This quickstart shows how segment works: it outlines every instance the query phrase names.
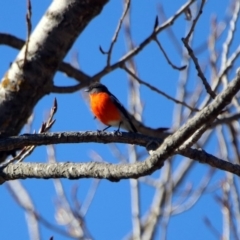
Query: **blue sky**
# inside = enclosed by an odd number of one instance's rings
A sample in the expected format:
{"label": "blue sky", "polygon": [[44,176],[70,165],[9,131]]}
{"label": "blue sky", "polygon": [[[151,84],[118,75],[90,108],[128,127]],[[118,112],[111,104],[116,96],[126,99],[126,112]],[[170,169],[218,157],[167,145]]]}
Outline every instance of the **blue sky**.
{"label": "blue sky", "polygon": [[[117,183],[101,180],[91,206],[86,216],[87,226],[94,239],[121,239],[131,231],[131,213],[130,188],[128,179]],[[71,62],[73,57],[77,52],[81,70],[92,76],[102,69],[106,63],[106,56],[99,51],[99,45],[104,49],[108,48],[120,16],[122,12],[122,1],[111,0],[99,16],[93,20],[77,40],[65,59],[66,62]],[[50,94],[39,101],[34,110],[34,119],[32,128],[38,130],[52,105],[53,99],[57,98],[59,108],[55,117],[57,121],[51,131],[78,131],[95,130],[102,127],[93,117],[80,93],[62,95],[58,94]],[[167,236],[169,240],[180,239],[213,239],[214,236],[205,225],[203,221],[204,217],[208,217],[221,234],[222,229],[221,208],[213,197],[221,192],[217,191],[204,193],[199,202],[192,208],[184,213],[171,218]],[[135,58],[140,78],[152,84],[173,97],[176,95],[176,89],[180,73],[170,67],[155,43],[152,43]],[[150,0],[132,0],[132,34],[134,42],[137,45],[151,33],[158,10],[158,6],[162,3],[167,17],[171,16],[185,1],[170,1],[171,4],[166,1]],[[0,205],[1,239],[29,239],[24,212],[16,203],[4,184],[0,189],[1,200]],[[174,103],[141,85],[141,96],[144,107],[143,119],[145,124],[152,127],[171,127],[174,123]],[[28,191],[38,212],[52,223],[56,225],[54,206],[57,198],[52,180],[41,180],[29,179],[21,182]],[[26,39],[26,24],[25,20],[26,6],[26,1],[10,0],[1,2],[0,33],[10,33],[22,39]],[[59,162],[71,161],[76,162],[90,161],[94,151],[107,162],[118,163],[118,160],[110,153],[108,145],[95,144],[56,145],[56,157]],[[215,15],[223,21],[229,1],[210,0],[207,3],[196,29],[196,34],[193,41],[193,46],[197,47],[207,40],[210,29],[210,18]],[[128,106],[127,75],[121,70],[116,70],[104,77],[102,81],[126,107]],[[62,180],[67,196],[71,203],[71,193],[74,186],[79,186],[78,197],[79,201],[83,202],[92,183],[92,179],[85,179],[81,180]],[[192,171],[185,179],[178,191],[180,196],[182,190],[190,183],[197,187],[202,178],[209,170],[208,166],[196,163]],[[15,58],[18,51],[7,46],[0,45],[0,76],[4,75],[10,64]],[[164,32],[158,37],[174,64],[181,66],[181,57],[167,34]],[[154,194],[154,188],[141,183],[140,187],[141,205],[141,214],[145,215]],[[32,0],[32,23],[34,28],[51,2],[46,0],[41,2]],[[122,30],[114,49],[112,63],[116,62],[127,51]],[[185,17],[181,16],[172,29],[178,39],[178,43],[182,45],[180,38],[185,36],[186,30]],[[32,162],[47,162],[46,147],[38,147],[31,156],[24,161]],[[54,80],[55,84],[60,86],[75,84],[74,80],[67,77],[61,73],[56,73]],[[55,239],[61,240],[68,239],[40,225],[42,239],[48,239],[53,235]],[[195,70],[191,65],[190,74],[192,78],[188,86],[191,94],[199,80]],[[223,172],[217,169],[209,186],[215,186],[224,176]],[[207,149],[215,155],[218,147],[213,138]],[[119,145],[123,154],[127,157],[127,146]],[[179,157],[173,162],[176,167],[183,159]],[[198,56],[203,61],[207,56],[206,52]],[[232,51],[239,43],[234,41]],[[222,37],[222,42],[227,37],[225,32]],[[152,175],[158,178],[159,171]],[[221,53],[221,43],[217,48]]]}

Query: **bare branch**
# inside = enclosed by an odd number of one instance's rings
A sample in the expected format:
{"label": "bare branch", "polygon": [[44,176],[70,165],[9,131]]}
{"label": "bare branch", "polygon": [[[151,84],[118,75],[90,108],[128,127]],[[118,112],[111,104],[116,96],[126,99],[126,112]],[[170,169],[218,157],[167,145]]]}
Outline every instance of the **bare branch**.
{"label": "bare branch", "polygon": [[13,137],[8,137],[1,139],[0,144],[0,151],[8,150],[12,150],[17,148],[21,148],[25,146],[33,145],[37,146],[54,144],[71,143],[84,143],[93,142],[104,143],[104,144],[113,142],[133,144],[136,144],[140,146],[144,146],[151,141],[155,141],[159,143],[163,143],[163,139],[159,138],[154,138],[140,134],[134,133],[121,132],[121,135],[114,134],[114,132],[94,132],[88,131],[86,132],[60,132],[54,133],[28,134],[24,134],[19,136]]}
{"label": "bare branch", "polygon": [[[50,93],[53,84],[52,80],[54,75],[63,59],[79,35],[86,27],[93,18],[101,12],[108,0],[95,0],[85,1],[71,0],[71,2],[63,0],[62,4],[52,1],[49,8],[31,35],[28,47],[28,52],[31,52],[31,56],[28,56],[27,63],[23,65],[25,49],[24,46],[3,78],[0,89],[0,109],[1,114],[0,123],[0,131],[6,131],[7,135],[14,134],[18,134],[27,120],[37,102],[44,96]],[[0,155],[0,162],[6,158],[6,153]]]}
{"label": "bare branch", "polygon": [[177,70],[181,71],[185,69],[186,69],[187,66],[186,65],[179,67],[173,64],[169,58],[168,58],[167,54],[162,46],[160,42],[157,38],[157,37],[154,39],[157,44],[162,52],[168,63],[172,68]]}
{"label": "bare branch", "polygon": [[[233,96],[237,93],[240,86],[240,72],[238,72],[238,76],[232,81],[231,81],[226,90],[217,96],[215,100],[190,120],[175,133],[171,136],[167,138],[161,146],[156,150],[152,156],[147,159],[142,163],[136,163],[136,165],[141,164],[143,165],[139,168],[134,168],[135,172],[129,175],[130,171],[125,173],[124,178],[130,177],[137,177],[144,176],[144,174],[149,174],[162,167],[165,160],[174,154],[178,147],[190,137],[193,133],[204,125],[204,124],[211,123],[221,111],[231,100]],[[210,155],[205,154],[205,152],[201,151],[201,162],[205,162],[209,159],[211,160],[210,165],[214,163],[220,168],[237,174],[238,171],[235,165],[222,161]],[[113,175],[109,174],[109,170],[106,178],[116,181],[121,177],[121,171],[113,172]],[[188,149],[180,153],[188,154],[194,158],[196,157],[193,152]],[[121,135],[121,140],[122,140],[126,137],[126,133]],[[134,136],[137,136],[139,134],[134,134],[130,133]],[[97,141],[101,140],[98,135]],[[98,177],[102,174],[100,170]],[[24,139],[24,135],[20,137]],[[89,139],[89,135],[85,137]],[[15,138],[12,136],[11,140]],[[60,134],[59,137],[60,138],[62,134]],[[68,141],[71,139],[67,139]],[[9,147],[7,147],[10,151]],[[235,167],[234,169],[231,167]],[[205,157],[208,156],[208,158]]]}
{"label": "bare branch", "polygon": [[[61,62],[58,69],[61,72],[65,73],[67,76],[73,78],[79,82],[83,83],[82,88],[86,86],[87,86],[88,81],[90,81],[90,76],[89,76],[78,69],[74,68],[71,64],[65,62]],[[21,49],[24,45],[25,44],[24,40],[21,39],[14,36],[10,34],[0,33],[0,44],[2,44],[10,46],[17,49]]]}
{"label": "bare branch", "polygon": [[124,19],[126,15],[129,10],[130,5],[131,1],[132,0],[126,0],[125,3],[125,8],[121,17],[119,20],[117,28],[116,28],[114,36],[113,36],[111,44],[108,51],[107,52],[107,66],[110,66],[112,51],[115,43],[116,43],[122,24]]}
{"label": "bare branch", "polygon": [[[45,133],[49,131],[52,126],[55,122],[55,120],[53,120],[53,117],[57,110],[57,101],[55,97],[54,101],[53,106],[51,109],[49,117],[47,121],[43,123],[40,129],[39,128],[39,133]],[[28,156],[32,153],[36,146],[32,145],[33,146],[29,145],[27,146],[25,145],[17,155],[8,161],[4,163],[4,165],[8,164],[17,160],[19,160],[16,162],[20,162],[22,161]]]}
{"label": "bare branch", "polygon": [[184,12],[195,0],[189,0],[186,4],[182,5],[178,11],[171,17],[167,20],[161,25],[156,28],[155,29],[149,36],[136,47],[130,51],[117,62],[111,65],[106,67],[98,73],[93,76],[93,79],[99,79],[106,75],[108,73],[120,67],[130,59],[136,55],[141,51],[143,50],[145,46],[146,46],[152,41],[153,41],[156,36],[161,32],[169,27],[174,24],[174,23]]}
{"label": "bare branch", "polygon": [[41,239],[41,236],[39,226],[39,220],[36,214],[35,215],[36,209],[35,211],[36,208],[28,192],[24,187],[20,181],[16,180],[17,181],[11,181],[6,184],[6,186],[9,191],[12,195],[17,204],[24,209],[26,217],[27,225],[28,225],[29,239],[33,240],[37,240]]}
{"label": "bare branch", "polygon": [[223,45],[222,55],[221,59],[222,63],[221,64],[222,68],[226,68],[227,62],[227,58],[229,51],[229,49],[233,40],[234,34],[236,30],[236,23],[239,17],[240,6],[240,2],[238,1],[234,1],[233,11],[232,14],[232,18],[229,24],[230,27],[229,28],[228,32],[227,37]]}
{"label": "bare branch", "polygon": [[32,29],[31,16],[32,18],[32,11],[31,0],[27,0],[27,12],[26,16],[27,26],[27,37],[25,50],[24,61],[24,66],[26,63],[28,51],[28,47],[30,38],[30,36]]}
{"label": "bare branch", "polygon": [[194,63],[197,71],[198,73],[198,75],[202,81],[206,89],[206,90],[213,99],[217,96],[216,95],[212,90],[205,76],[204,75],[198,62],[198,60],[195,55],[193,51],[186,40],[187,39],[182,38],[182,40],[184,44],[184,45],[188,51],[188,52]]}
{"label": "bare branch", "polygon": [[[76,239],[83,238],[85,234],[84,233],[84,222],[82,218],[78,218],[78,217],[73,211],[67,198],[66,194],[64,190],[63,185],[60,179],[53,179],[53,181],[56,193],[58,197],[58,204],[55,204],[56,212],[56,218],[60,224],[64,224],[69,232],[69,235],[76,238]],[[47,147],[48,162],[52,163],[56,163],[54,147],[52,145]]]}
{"label": "bare branch", "polygon": [[153,86],[147,82],[146,82],[142,80],[138,77],[130,70],[128,69],[126,65],[122,65],[121,68],[123,69],[129,74],[136,80],[141,84],[146,86],[153,91],[154,91],[162,95],[168,99],[173,101],[174,102],[178,104],[180,104],[188,108],[192,111],[199,111],[199,109],[193,108],[184,102],[178,100],[168,95],[164,92]]}
{"label": "bare branch", "polygon": [[68,93],[68,94],[76,92],[83,88],[85,86],[81,83],[77,84],[73,86],[52,86],[52,88],[51,92],[53,93],[64,94]]}
{"label": "bare branch", "polygon": [[[203,8],[206,1],[207,0],[202,0],[201,3],[199,10],[199,11],[196,17],[193,21],[193,23],[189,32],[185,39],[186,41],[187,44],[189,40],[194,31],[196,25],[199,19],[201,14],[202,14]],[[188,7],[187,10],[189,9]]]}
{"label": "bare branch", "polygon": [[[10,164],[3,168],[1,168],[0,174],[1,180],[7,180],[31,178],[68,178],[70,179],[87,178],[91,177],[96,178],[102,178],[107,179],[113,181],[119,181],[120,179],[133,178],[137,178],[148,175],[152,172],[161,167],[160,162],[155,162],[156,153],[154,153],[153,156],[147,159],[143,162],[139,162],[132,164],[125,164],[115,165],[111,164],[94,162],[86,163],[68,163],[70,162],[55,164],[24,163]],[[183,151],[175,152],[184,156],[203,163],[208,164],[212,166],[235,174],[240,176],[240,166],[220,159],[202,150],[188,148]],[[166,144],[162,144],[163,148],[164,148]],[[62,135],[57,135],[61,138]],[[100,139],[104,137],[99,136]],[[68,141],[72,139],[70,138]]]}

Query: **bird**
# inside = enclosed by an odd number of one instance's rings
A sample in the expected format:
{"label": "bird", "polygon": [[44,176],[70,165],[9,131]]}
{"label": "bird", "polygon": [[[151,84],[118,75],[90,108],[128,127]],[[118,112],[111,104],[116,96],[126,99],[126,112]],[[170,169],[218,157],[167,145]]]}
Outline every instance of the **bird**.
{"label": "bird", "polygon": [[113,126],[119,127],[118,128],[116,132],[119,132],[121,127],[122,128],[130,132],[137,132],[136,128],[132,122],[127,111],[126,110],[117,98],[110,92],[106,86],[98,82],[92,84],[84,91],[89,93],[90,102],[90,106],[93,113],[98,120],[104,124],[108,126],[101,131],[104,131]]}

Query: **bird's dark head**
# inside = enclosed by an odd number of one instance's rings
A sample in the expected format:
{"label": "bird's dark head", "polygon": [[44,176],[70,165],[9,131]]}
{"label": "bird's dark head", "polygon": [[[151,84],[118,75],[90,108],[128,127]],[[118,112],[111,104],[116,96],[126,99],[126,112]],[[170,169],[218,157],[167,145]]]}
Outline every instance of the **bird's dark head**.
{"label": "bird's dark head", "polygon": [[102,84],[97,82],[98,83],[94,83],[89,86],[85,91],[85,92],[89,92],[89,94],[91,94],[103,92],[108,92],[108,91],[107,87]]}

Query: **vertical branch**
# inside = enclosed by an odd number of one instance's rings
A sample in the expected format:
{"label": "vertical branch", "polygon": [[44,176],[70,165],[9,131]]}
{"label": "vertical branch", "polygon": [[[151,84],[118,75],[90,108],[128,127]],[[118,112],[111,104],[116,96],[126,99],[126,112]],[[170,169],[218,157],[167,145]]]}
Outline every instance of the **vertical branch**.
{"label": "vertical branch", "polygon": [[[82,219],[81,220],[76,218],[74,213],[73,213],[70,205],[66,196],[62,183],[60,179],[53,179],[53,181],[56,193],[57,194],[59,203],[55,205],[57,210],[56,217],[57,221],[61,223],[61,224],[68,225],[68,228],[72,230],[68,234],[77,238],[82,238],[84,235],[84,231],[83,227],[84,225]],[[55,154],[55,150],[53,146],[51,145],[47,147],[48,162],[56,162]]]}
{"label": "vertical branch", "polygon": [[30,239],[35,240],[39,240],[41,239],[40,234],[38,218],[36,214],[35,213],[35,207],[31,198],[29,194],[18,179],[14,181],[10,181],[6,183],[6,185],[8,189],[11,193],[16,201],[25,211],[25,213]]}
{"label": "vertical branch", "polygon": [[[132,217],[133,233],[133,238],[137,240],[141,240],[141,235],[140,212],[140,200],[139,187],[139,183],[138,179],[130,179],[131,202]],[[129,103],[131,111],[132,111],[137,119],[141,121],[142,109],[141,105],[139,88],[139,84],[133,80],[131,76],[129,74],[129,86],[130,84],[129,93]],[[125,39],[127,43],[127,45],[128,51],[134,49],[134,46],[131,34],[131,23],[130,21],[131,13],[132,12],[128,11],[124,20]],[[134,146],[129,145],[128,147],[129,157],[130,155],[129,161],[130,163],[134,163],[138,160],[137,159],[136,147]],[[137,72],[136,69],[135,63],[132,58],[128,62],[129,66],[135,74]],[[124,0],[127,4],[128,0]]]}
{"label": "vertical branch", "polygon": [[[227,174],[226,172],[227,179],[222,184],[223,195],[222,200],[219,200],[222,206],[223,227],[222,239],[225,240],[231,239],[230,238],[230,213],[228,204],[228,200],[230,188],[230,182],[232,182],[232,174]],[[218,127],[217,129],[219,146],[220,152],[224,159],[228,159],[228,150],[226,142],[222,131],[222,127]]]}
{"label": "vertical branch", "polygon": [[[141,239],[141,233],[140,214],[140,204],[139,185],[139,181],[136,179],[130,179],[131,200],[132,219],[133,231],[133,235],[134,239],[139,240]],[[130,163],[132,163],[136,161],[136,153],[134,147],[135,146],[129,146],[129,152],[133,153],[130,156]]]}
{"label": "vertical branch", "polygon": [[229,193],[230,187],[229,182],[225,181],[223,184],[223,194],[222,205],[223,223],[223,231],[222,238],[223,240],[227,240],[230,239],[230,211],[228,203]]}
{"label": "vertical branch", "polygon": [[173,187],[171,176],[171,162],[169,161],[167,162],[166,162],[164,170],[166,180],[165,183],[166,193],[165,200],[163,217],[162,221],[162,225],[160,233],[160,239],[164,240],[167,239],[167,234],[168,224],[170,220],[172,207],[172,203]]}
{"label": "vertical branch", "polygon": [[129,10],[130,6],[131,0],[125,0],[125,8],[120,19],[114,35],[112,39],[112,40],[111,44],[107,53],[108,57],[107,55],[107,66],[110,66],[112,52],[114,45],[116,42],[122,25],[123,21],[127,14]]}
{"label": "vertical branch", "polygon": [[[179,77],[178,84],[176,92],[176,99],[177,99],[182,102],[184,102],[186,99],[186,95],[187,95],[186,91],[186,87],[189,79],[188,77],[190,68],[189,67],[190,59],[186,52],[185,48],[183,46],[182,51],[182,56],[181,65],[186,65],[187,67],[185,70],[180,72]],[[183,116],[184,106],[179,104],[176,104],[175,107],[173,114],[173,129],[178,129],[181,125],[183,120]],[[188,28],[188,24],[186,27],[186,32]],[[192,40],[192,37],[189,39]],[[190,42],[189,40],[189,44],[191,44]]]}
{"label": "vertical branch", "polygon": [[153,239],[154,237],[154,233],[156,229],[157,225],[158,222],[163,213],[162,210],[163,205],[164,207],[165,195],[166,193],[164,185],[166,182],[166,176],[167,176],[165,171],[162,171],[158,180],[159,183],[162,183],[162,185],[160,185],[156,188],[153,200],[146,216],[144,217],[142,231],[142,239]]}
{"label": "vertical branch", "polygon": [[236,23],[239,17],[240,5],[240,1],[236,0],[235,2],[234,0],[234,5],[232,8],[232,18],[229,24],[229,28],[226,40],[225,41],[223,44],[223,47],[221,61],[221,70],[225,68],[227,64],[228,57],[229,51],[229,49],[233,40],[235,31],[236,31]]}
{"label": "vertical branch", "polygon": [[31,0],[27,0],[27,12],[26,16],[27,28],[27,37],[25,49],[24,60],[24,65],[26,62],[27,58],[28,48],[30,37],[30,36],[32,29],[31,16],[32,18],[32,11]]}
{"label": "vertical branch", "polygon": [[237,177],[233,176],[233,184],[231,185],[231,189],[230,191],[232,200],[232,204],[234,216],[233,216],[236,221],[236,224],[237,228],[236,230],[238,238],[239,240],[240,236],[240,204],[240,198],[239,200],[240,195],[238,191],[238,178],[236,182],[236,178]]}
{"label": "vertical branch", "polygon": [[[97,190],[100,183],[100,179],[93,179],[91,186],[89,188],[88,192],[85,197],[85,198],[82,203],[82,205],[80,209],[80,213],[82,218],[84,218],[88,211],[95,196]],[[92,161],[98,162],[102,162],[104,161],[102,157],[94,151],[92,151],[91,154]]]}

